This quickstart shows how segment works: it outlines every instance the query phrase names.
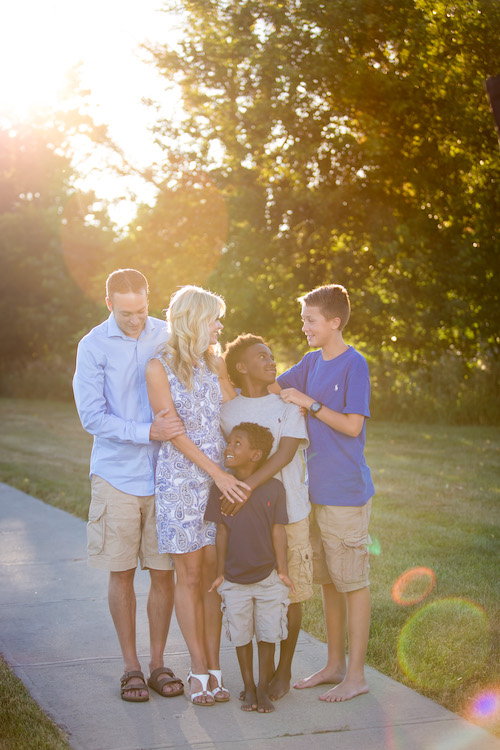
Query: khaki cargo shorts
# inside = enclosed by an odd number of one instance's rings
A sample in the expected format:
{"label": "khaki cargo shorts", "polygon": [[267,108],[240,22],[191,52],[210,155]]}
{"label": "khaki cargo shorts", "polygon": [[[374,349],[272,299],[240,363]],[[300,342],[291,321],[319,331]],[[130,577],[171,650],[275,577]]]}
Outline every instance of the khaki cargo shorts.
{"label": "khaki cargo shorts", "polygon": [[155,520],[155,496],[136,496],[125,493],[115,488],[99,476],[93,475],[91,479],[91,500],[87,530],[88,564],[92,567],[103,569],[112,572],[119,572],[136,568],[138,557],[142,568],[157,570],[174,570],[170,554],[159,554]]}
{"label": "khaki cargo shorts", "polygon": [[313,565],[314,583],[323,585],[333,583],[339,592],[350,592],[369,586],[369,557],[368,546],[371,542],[368,532],[368,528],[372,503],[371,499],[363,506],[330,506],[313,504],[310,517],[311,523],[311,541],[313,549]]}
{"label": "khaki cargo shorts", "polygon": [[285,525],[287,540],[287,555],[288,573],[295,586],[295,595],[291,590],[289,596],[291,604],[306,601],[313,595],[313,553],[309,535],[309,517],[294,523]]}
{"label": "khaki cargo shorts", "polygon": [[277,643],[287,638],[287,613],[289,601],[289,589],[280,579],[275,569],[266,579],[252,584],[240,584],[224,580],[217,590],[222,600],[221,606],[223,623],[227,636],[236,647],[244,646],[251,642],[255,633],[257,642]]}

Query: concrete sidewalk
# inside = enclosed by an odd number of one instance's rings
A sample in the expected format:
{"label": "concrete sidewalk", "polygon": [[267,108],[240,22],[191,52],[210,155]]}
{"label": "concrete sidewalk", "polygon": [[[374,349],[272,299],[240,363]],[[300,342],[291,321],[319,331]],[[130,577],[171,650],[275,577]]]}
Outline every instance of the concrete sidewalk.
{"label": "concrete sidewalk", "polygon": [[[345,750],[500,750],[500,741],[481,728],[467,722],[427,698],[369,668],[366,675],[372,692],[344,704],[325,704],[317,699],[325,688],[292,691],[276,704],[276,711],[268,715],[242,712],[237,697],[241,684],[235,650],[226,640],[222,644],[221,656],[225,683],[232,693],[232,700],[209,710],[192,706],[185,696],[165,700],[152,691],[148,704],[130,704],[119,699],[119,678],[122,672],[120,651],[107,606],[107,574],[86,567],[85,522],[0,483],[0,651],[41,707],[67,732],[74,750],[158,750],[169,748],[237,748],[241,750],[334,748]],[[314,671],[325,663],[326,646],[302,632],[294,661],[294,679]],[[136,578],[138,597],[138,647],[145,674],[148,660],[148,634],[145,608],[149,574],[139,571]],[[190,659],[176,622],[173,621],[168,641],[166,663],[185,679]]]}

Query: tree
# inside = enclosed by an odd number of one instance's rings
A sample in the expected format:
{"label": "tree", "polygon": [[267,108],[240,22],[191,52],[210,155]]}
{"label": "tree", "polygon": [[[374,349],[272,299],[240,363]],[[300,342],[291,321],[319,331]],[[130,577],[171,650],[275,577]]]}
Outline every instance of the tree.
{"label": "tree", "polygon": [[112,234],[107,217],[99,214],[93,206],[94,195],[78,193],[72,186],[74,176],[69,157],[64,154],[63,144],[56,128],[49,124],[45,125],[10,123],[4,121],[0,131],[0,254],[2,258],[2,272],[0,278],[0,313],[2,320],[0,339],[1,362],[0,385],[4,393],[29,389],[28,395],[60,395],[70,393],[70,379],[76,341],[102,314],[83,290],[89,280],[79,277],[80,287],[68,269],[68,259],[74,270],[83,259],[105,253]]}
{"label": "tree", "polygon": [[145,274],[149,282],[152,307],[159,311],[168,306],[169,296],[177,287],[187,283],[202,284],[206,282],[218,262],[227,237],[228,221],[226,204],[221,193],[205,174],[194,174],[179,175],[173,185],[166,184],[159,186],[159,191],[154,208],[144,205],[139,208],[136,218],[131,224],[126,237],[117,244],[115,251],[116,265],[137,267]]}
{"label": "tree", "polygon": [[500,5],[489,0],[396,0],[387,4],[371,0],[185,0],[175,5],[186,13],[185,37],[179,49],[156,49],[156,63],[165,77],[178,83],[183,90],[185,117],[177,126],[164,119],[157,128],[169,152],[177,141],[177,156],[186,170],[206,171],[226,196],[229,214],[229,237],[211,283],[226,294],[232,313],[227,322],[233,333],[249,328],[291,345],[296,341],[297,322],[296,295],[318,284],[336,280],[349,288],[355,311],[350,329],[366,350],[398,358],[398,366],[413,369],[448,352],[457,352],[464,363],[473,361],[486,352],[491,356],[497,352],[500,308],[495,276],[498,252],[495,228],[500,209],[498,149],[483,82],[495,69],[499,56]]}

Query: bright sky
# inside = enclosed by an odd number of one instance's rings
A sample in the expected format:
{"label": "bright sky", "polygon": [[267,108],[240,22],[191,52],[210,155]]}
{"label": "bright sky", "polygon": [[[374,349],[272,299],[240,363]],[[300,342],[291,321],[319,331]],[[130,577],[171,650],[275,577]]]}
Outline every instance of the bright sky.
{"label": "bright sky", "polygon": [[[107,123],[111,135],[133,165],[144,166],[160,156],[148,128],[155,116],[141,102],[142,96],[161,100],[166,112],[174,113],[178,106],[175,94],[165,94],[165,81],[157,74],[153,64],[146,65],[147,54],[139,45],[145,41],[173,44],[180,36],[169,15],[160,11],[162,0],[34,0],[12,0],[0,5],[0,109],[9,114],[25,119],[40,106],[56,104],[68,70],[81,63],[82,87],[91,90],[91,113],[97,124]],[[116,200],[130,189],[139,191],[142,201],[152,198],[139,181],[108,177],[95,173],[88,183],[100,197]],[[114,221],[125,225],[134,214],[133,205],[127,200],[119,202],[110,212]]]}

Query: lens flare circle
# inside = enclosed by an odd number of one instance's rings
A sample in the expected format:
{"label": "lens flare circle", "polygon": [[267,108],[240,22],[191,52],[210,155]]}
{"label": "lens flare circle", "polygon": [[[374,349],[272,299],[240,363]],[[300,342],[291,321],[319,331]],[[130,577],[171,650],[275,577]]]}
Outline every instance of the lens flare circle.
{"label": "lens flare circle", "polygon": [[372,555],[379,556],[381,553],[381,546],[380,542],[377,538],[373,538],[370,545],[368,547],[369,553]]}
{"label": "lens flare circle", "polygon": [[409,679],[418,686],[434,690],[441,690],[473,676],[479,677],[489,652],[490,640],[488,621],[485,611],[476,603],[460,598],[447,598],[429,603],[417,611],[408,621],[402,629],[398,642],[397,651],[400,668]]}
{"label": "lens flare circle", "polygon": [[470,699],[465,710],[465,717],[469,720],[489,727],[500,724],[500,685],[493,685],[484,688]]}
{"label": "lens flare circle", "polygon": [[404,607],[418,604],[428,597],[436,585],[436,576],[433,570],[427,567],[415,567],[401,574],[395,582],[392,588],[392,598],[399,605]]}

